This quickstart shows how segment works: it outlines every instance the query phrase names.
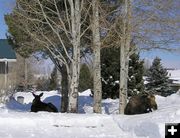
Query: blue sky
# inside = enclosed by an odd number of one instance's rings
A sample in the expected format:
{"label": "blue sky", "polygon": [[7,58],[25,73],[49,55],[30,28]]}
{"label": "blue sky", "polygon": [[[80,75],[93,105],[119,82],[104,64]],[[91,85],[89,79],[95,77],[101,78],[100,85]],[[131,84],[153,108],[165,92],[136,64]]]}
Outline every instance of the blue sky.
{"label": "blue sky", "polygon": [[153,51],[146,51],[148,52],[142,51],[140,55],[142,59],[143,58],[148,59],[152,61],[155,57],[157,57],[161,58],[161,61],[164,67],[171,68],[173,68],[180,69],[180,52],[172,52],[156,50],[151,50]]}
{"label": "blue sky", "polygon": [[16,0],[0,0],[0,38],[3,39],[1,38],[6,38],[5,34],[7,31],[7,27],[4,20],[4,14],[10,12],[14,4],[14,1]]}
{"label": "blue sky", "polygon": [[[154,50],[146,52],[142,51],[141,54],[141,58],[144,58],[152,60],[157,56],[162,59],[162,62],[165,67],[172,68],[176,68],[180,69],[180,51],[178,52],[169,52],[163,51]],[[5,35],[7,31],[7,27],[4,20],[4,14],[5,14],[11,11],[12,7],[13,7],[14,3],[15,0],[0,0],[0,39],[5,38],[7,37]],[[179,43],[178,46],[180,46]]]}

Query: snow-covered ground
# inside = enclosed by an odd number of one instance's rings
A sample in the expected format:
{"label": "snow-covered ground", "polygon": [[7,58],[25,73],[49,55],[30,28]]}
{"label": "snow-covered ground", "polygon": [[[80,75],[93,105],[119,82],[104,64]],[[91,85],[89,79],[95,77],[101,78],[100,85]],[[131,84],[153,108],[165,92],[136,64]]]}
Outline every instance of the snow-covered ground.
{"label": "snow-covered ground", "polygon": [[[165,123],[175,122],[176,123],[180,123],[180,91],[177,93],[167,97],[156,96],[156,100],[158,105],[158,110],[154,111],[150,113],[138,115],[121,115],[117,114],[118,110],[118,100],[114,100],[110,99],[103,100],[102,104],[103,114],[94,114],[92,106],[93,102],[93,98],[89,96],[90,91],[88,90],[80,94],[79,103],[79,114],[59,113],[51,113],[45,112],[31,113],[30,110],[31,104],[33,97],[31,93],[26,93],[22,92],[16,93],[7,105],[0,104],[0,138],[164,138],[165,132]],[[45,102],[51,102],[56,105],[57,108],[59,108],[60,100],[60,96],[55,90],[50,92],[44,92],[42,99]],[[19,104],[16,100],[18,96],[24,96],[24,104]],[[37,95],[42,92],[36,92]]]}

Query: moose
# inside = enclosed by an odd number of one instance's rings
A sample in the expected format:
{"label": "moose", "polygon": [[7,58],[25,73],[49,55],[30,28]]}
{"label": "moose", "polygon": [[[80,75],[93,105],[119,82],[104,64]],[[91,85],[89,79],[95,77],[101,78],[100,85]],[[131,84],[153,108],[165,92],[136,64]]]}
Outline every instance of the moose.
{"label": "moose", "polygon": [[145,95],[140,95],[132,96],[129,101],[125,108],[124,113],[127,115],[141,114],[146,113],[152,112],[152,109],[157,110],[157,105],[155,100],[155,96],[151,94],[143,94]]}
{"label": "moose", "polygon": [[33,93],[32,93],[34,97],[34,99],[32,103],[31,110],[31,112],[45,111],[52,112],[58,112],[57,108],[51,103],[45,103],[40,100],[40,99],[43,95],[43,93],[39,94],[41,95],[36,95]]}

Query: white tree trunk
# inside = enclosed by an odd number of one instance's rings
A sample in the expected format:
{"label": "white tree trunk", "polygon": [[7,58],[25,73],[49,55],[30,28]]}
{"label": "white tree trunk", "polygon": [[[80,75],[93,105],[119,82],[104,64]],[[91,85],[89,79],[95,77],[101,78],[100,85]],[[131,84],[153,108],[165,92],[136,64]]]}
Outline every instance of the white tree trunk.
{"label": "white tree trunk", "polygon": [[101,45],[100,38],[100,32],[99,27],[100,27],[99,23],[99,19],[98,2],[100,1],[95,1],[93,0],[92,3],[93,14],[92,21],[92,25],[93,41],[93,55],[94,53],[93,62],[93,74],[94,92],[94,102],[93,111],[96,113],[101,113],[102,111],[101,107],[102,93],[101,75],[100,56],[100,49]]}
{"label": "white tree trunk", "polygon": [[80,21],[81,17],[80,4],[80,0],[76,0],[74,3],[72,0],[70,0],[71,14],[72,35],[73,53],[72,52],[73,59],[71,65],[72,65],[70,69],[71,69],[71,74],[68,75],[72,75],[68,77],[72,79],[69,80],[69,87],[70,85],[69,92],[69,99],[68,108],[68,112],[74,113],[78,112],[78,89],[79,81],[80,63],[80,33],[81,23]]}
{"label": "white tree trunk", "polygon": [[71,78],[72,76],[71,80],[69,80],[70,85],[69,90],[69,99],[68,108],[68,112],[73,113],[79,112],[78,111],[78,74],[79,76],[78,72],[77,67],[73,61],[72,68],[72,72],[71,76],[72,74]]}
{"label": "white tree trunk", "polygon": [[120,73],[119,90],[119,112],[120,114],[124,114],[124,110],[126,106],[127,102],[127,94],[128,84],[127,86],[128,80],[128,76],[129,58],[130,49],[131,33],[131,26],[130,22],[131,18],[131,1],[129,0],[125,0],[125,9],[124,14],[125,14],[123,19],[122,30],[122,34],[120,50]]}
{"label": "white tree trunk", "polygon": [[124,114],[124,109],[126,105],[127,93],[127,86],[126,81],[127,83],[126,79],[127,81],[126,64],[126,58],[125,47],[125,43],[122,39],[121,41],[120,54],[120,74],[119,89],[119,101],[120,99],[119,104],[119,113]]}

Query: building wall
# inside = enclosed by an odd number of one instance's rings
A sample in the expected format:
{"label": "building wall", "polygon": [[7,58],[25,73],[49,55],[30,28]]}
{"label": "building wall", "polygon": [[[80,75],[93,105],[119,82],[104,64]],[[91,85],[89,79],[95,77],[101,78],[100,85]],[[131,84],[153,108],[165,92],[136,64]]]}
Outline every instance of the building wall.
{"label": "building wall", "polygon": [[14,68],[10,68],[16,63],[8,63],[9,65],[9,70],[8,74],[0,74],[0,89],[5,89],[3,90],[9,89],[13,89],[15,87],[16,83],[16,72]]}
{"label": "building wall", "polygon": [[3,90],[1,89],[6,90],[11,90],[15,89],[15,87],[19,84],[24,82],[24,58],[23,58],[19,55],[17,53],[16,58],[17,56],[17,61],[15,62],[8,62],[8,72],[7,74],[1,73],[0,74],[0,89]]}
{"label": "building wall", "polygon": [[25,59],[21,56],[18,54],[16,54],[17,60],[16,64],[12,67],[10,67],[14,69],[12,70],[15,70],[16,74],[16,85],[24,85],[25,83]]}
{"label": "building wall", "polygon": [[[32,57],[25,59],[18,54],[16,54],[16,62],[9,62],[8,65],[8,73],[7,75],[3,74],[0,74],[0,90],[2,89],[9,90],[13,90],[19,86],[26,87],[24,86],[32,85],[30,86],[39,84],[39,81],[45,80],[49,80],[51,75],[51,70],[44,71],[42,67],[40,67],[46,63],[43,62],[41,63]],[[8,81],[5,81],[6,80]]]}

